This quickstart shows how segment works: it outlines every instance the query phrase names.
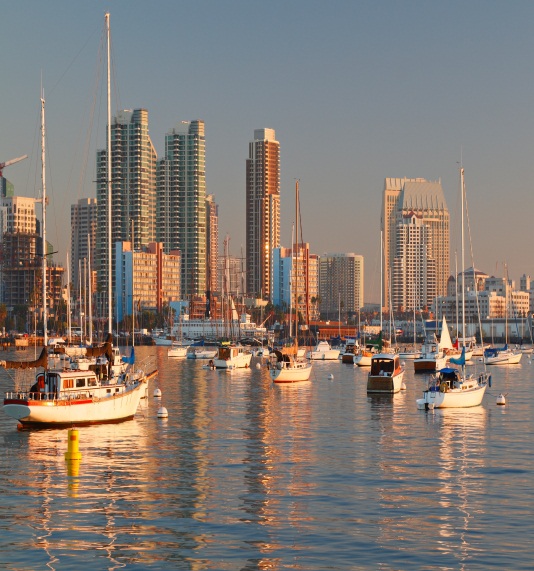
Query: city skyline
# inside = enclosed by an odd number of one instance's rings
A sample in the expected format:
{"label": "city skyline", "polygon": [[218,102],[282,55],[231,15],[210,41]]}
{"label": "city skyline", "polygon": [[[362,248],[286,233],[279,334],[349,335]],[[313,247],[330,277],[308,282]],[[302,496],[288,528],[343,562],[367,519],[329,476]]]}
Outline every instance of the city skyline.
{"label": "city skyline", "polygon": [[294,178],[300,178],[303,237],[313,253],[356,252],[366,258],[365,301],[378,301],[380,277],[380,208],[385,177],[440,179],[451,215],[451,274],[459,241],[459,160],[465,165],[475,266],[492,275],[504,275],[504,262],[515,281],[524,273],[533,275],[532,260],[525,256],[523,243],[533,199],[528,187],[534,142],[530,122],[534,85],[529,56],[534,45],[529,26],[534,9],[529,3],[450,2],[444,5],[421,2],[340,2],[330,5],[319,2],[272,2],[267,5],[238,1],[227,4],[161,2],[147,10],[145,3],[119,0],[110,5],[98,1],[85,6],[56,1],[45,4],[25,1],[4,7],[3,15],[6,25],[1,41],[8,56],[3,68],[4,94],[1,113],[0,162],[28,153],[29,158],[4,170],[19,196],[38,196],[39,183],[38,119],[41,72],[47,101],[49,223],[46,236],[60,251],[57,258],[64,265],[68,247],[70,208],[80,198],[95,197],[95,149],[105,147],[105,111],[97,104],[87,166],[80,157],[86,141],[85,119],[90,115],[98,47],[106,9],[110,10],[116,91],[112,95],[113,116],[120,109],[146,108],[150,115],[150,135],[161,159],[168,127],[179,120],[202,119],[206,125],[206,192],[214,195],[219,206],[220,236],[230,234],[233,255],[245,246],[245,164],[250,133],[259,128],[275,129],[281,152],[281,246],[291,245]]}

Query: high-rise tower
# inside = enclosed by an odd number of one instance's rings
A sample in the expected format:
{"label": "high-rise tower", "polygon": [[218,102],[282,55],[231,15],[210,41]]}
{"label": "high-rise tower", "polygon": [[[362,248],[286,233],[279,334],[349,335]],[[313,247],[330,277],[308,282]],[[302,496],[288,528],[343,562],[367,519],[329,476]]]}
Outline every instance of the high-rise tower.
{"label": "high-rise tower", "polygon": [[70,269],[70,280],[77,289],[80,283],[79,269],[81,261],[86,260],[91,263],[91,270],[96,267],[95,260],[95,249],[97,218],[97,200],[94,198],[82,198],[75,204],[71,204],[71,246]]}
{"label": "high-rise tower", "polygon": [[280,246],[280,148],[273,129],[256,129],[254,133],[254,140],[249,143],[249,157],[246,162],[246,266],[247,294],[269,298],[271,294],[272,284],[272,251]]}
{"label": "high-rise tower", "polygon": [[[391,303],[407,310],[418,309],[427,305],[430,297],[446,294],[450,268],[450,217],[440,181],[428,181],[422,178],[409,179],[385,178],[381,222],[383,245],[383,303],[386,307]],[[394,283],[396,289],[395,300],[392,299],[391,287]]]}
{"label": "high-rise tower", "polygon": [[[156,153],[148,132],[148,111],[143,109],[121,111],[111,122],[111,234],[112,245],[133,239],[135,250],[155,240],[156,203]],[[98,277],[100,287],[107,290],[108,278],[108,200],[107,177],[107,150],[98,150],[97,155],[97,179],[98,225],[96,239],[96,253]],[[115,248],[111,248],[114,257]],[[112,282],[114,289],[114,276]]]}
{"label": "high-rise tower", "polygon": [[193,121],[183,121],[167,133],[165,139],[165,157],[158,162],[157,187],[157,240],[164,243],[165,252],[168,253],[172,250],[181,250],[181,269],[182,296],[197,295],[206,295],[207,242],[206,193],[205,168],[205,129],[203,120]]}

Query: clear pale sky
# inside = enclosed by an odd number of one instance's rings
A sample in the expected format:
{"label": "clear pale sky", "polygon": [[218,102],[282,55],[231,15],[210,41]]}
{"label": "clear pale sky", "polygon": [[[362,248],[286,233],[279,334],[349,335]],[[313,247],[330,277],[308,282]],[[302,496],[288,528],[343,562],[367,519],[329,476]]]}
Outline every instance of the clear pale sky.
{"label": "clear pale sky", "polygon": [[534,2],[465,1],[219,0],[160,1],[122,0],[88,2],[7,0],[2,5],[1,50],[0,162],[28,153],[30,158],[4,170],[19,196],[38,196],[40,190],[39,101],[42,74],[46,100],[48,161],[47,190],[50,199],[47,238],[59,252],[55,259],[64,263],[70,235],[70,205],[82,197],[95,196],[95,149],[105,147],[105,95],[98,90],[93,121],[91,117],[97,72],[103,69],[98,60],[106,10],[110,12],[114,73],[112,109],[148,108],[151,137],[159,156],[164,152],[164,134],[180,120],[203,119],[206,124],[206,187],[220,205],[220,242],[229,233],[231,254],[240,256],[245,234],[245,162],[254,128],[274,128],[281,147],[282,245],[289,246],[294,215],[294,180],[299,177],[304,238],[314,253],[354,252],[365,256],[365,301],[379,301],[380,276],[380,210],[384,177],[421,177],[441,181],[451,214],[452,272],[460,235],[458,161],[464,161],[475,266],[492,275],[504,276],[504,262],[513,280],[525,273],[534,276],[532,248],[534,123]]}

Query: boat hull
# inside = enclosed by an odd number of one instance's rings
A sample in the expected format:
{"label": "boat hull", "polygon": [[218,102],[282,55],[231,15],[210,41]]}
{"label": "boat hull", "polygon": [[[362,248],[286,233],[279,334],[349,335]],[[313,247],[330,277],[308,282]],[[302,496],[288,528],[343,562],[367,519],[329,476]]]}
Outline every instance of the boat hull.
{"label": "boat hull", "polygon": [[402,389],[404,371],[390,376],[370,375],[368,376],[367,387],[367,393],[379,393],[394,394],[398,392]]}
{"label": "boat hull", "polygon": [[251,362],[252,354],[248,353],[249,354],[241,354],[231,358],[227,359],[214,359],[213,363],[215,368],[220,369],[225,369],[248,368]]}
{"label": "boat hull", "polygon": [[484,357],[484,364],[489,365],[498,365],[519,364],[521,360],[522,356],[522,351],[517,353],[503,354],[499,354],[493,357]]}
{"label": "boat hull", "polygon": [[3,408],[7,415],[19,421],[23,427],[55,427],[88,425],[121,422],[133,418],[137,410],[140,400],[146,394],[147,382],[142,382],[130,389],[115,395],[111,392],[109,396],[100,398],[52,399],[35,400],[28,398],[5,398]]}
{"label": "boat hull", "polygon": [[423,398],[417,400],[417,405],[419,409],[446,408],[468,408],[478,406],[481,404],[487,385],[483,384],[467,390],[453,390],[446,392],[442,392],[438,390],[428,390],[423,393]]}
{"label": "boat hull", "polygon": [[312,368],[311,363],[304,362],[306,363],[295,363],[293,364],[279,363],[280,367],[276,366],[270,369],[270,376],[274,383],[286,383],[303,382],[309,380]]}

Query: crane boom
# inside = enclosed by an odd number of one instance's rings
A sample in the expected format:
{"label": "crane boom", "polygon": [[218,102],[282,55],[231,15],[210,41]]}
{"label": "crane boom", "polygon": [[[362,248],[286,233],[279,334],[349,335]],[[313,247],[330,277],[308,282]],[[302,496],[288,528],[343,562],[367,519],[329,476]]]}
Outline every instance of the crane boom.
{"label": "crane boom", "polygon": [[0,164],[0,177],[3,176],[3,172],[4,167],[12,165],[28,157],[28,155],[24,155],[1,163]]}

